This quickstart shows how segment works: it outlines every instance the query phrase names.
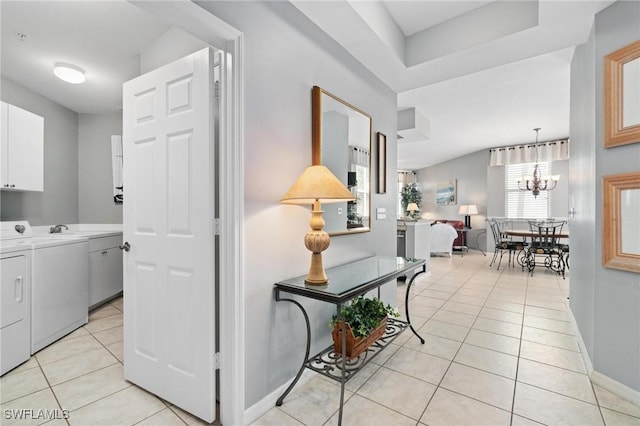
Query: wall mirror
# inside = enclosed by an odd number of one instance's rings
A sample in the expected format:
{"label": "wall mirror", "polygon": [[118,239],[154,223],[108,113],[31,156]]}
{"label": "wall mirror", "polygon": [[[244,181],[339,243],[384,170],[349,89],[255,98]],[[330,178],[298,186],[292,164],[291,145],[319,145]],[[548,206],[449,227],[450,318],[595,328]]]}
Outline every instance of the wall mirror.
{"label": "wall mirror", "polygon": [[605,124],[604,147],[611,147],[633,143],[640,142],[640,39],[604,57],[604,100]]}
{"label": "wall mirror", "polygon": [[312,90],[312,164],[325,164],[352,192],[357,200],[341,203],[323,205],[325,225],[324,230],[331,235],[338,235],[370,231],[371,225],[370,220],[371,154],[371,135],[372,121],[370,116],[364,112],[315,85]]}
{"label": "wall mirror", "polygon": [[631,271],[640,273],[640,172],[603,176],[603,266],[610,268]]}

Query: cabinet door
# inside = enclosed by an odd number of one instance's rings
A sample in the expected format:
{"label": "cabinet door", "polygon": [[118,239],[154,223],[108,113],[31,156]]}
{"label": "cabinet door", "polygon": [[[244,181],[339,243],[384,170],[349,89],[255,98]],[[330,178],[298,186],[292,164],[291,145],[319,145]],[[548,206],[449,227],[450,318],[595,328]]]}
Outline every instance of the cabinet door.
{"label": "cabinet door", "polygon": [[123,256],[122,251],[117,247],[107,249],[107,254],[104,259],[106,263],[104,279],[105,292],[106,298],[111,297],[117,294],[123,290]]}
{"label": "cabinet door", "polygon": [[43,163],[44,119],[37,115],[12,105],[7,105],[7,152],[6,156],[7,180],[2,187],[9,185],[9,189],[37,191],[43,191]]}
{"label": "cabinet door", "polygon": [[17,322],[25,320],[27,315],[27,305],[26,260],[25,256],[18,256],[4,259],[0,262],[1,275],[0,294],[0,304],[1,308],[0,323],[1,329]]}
{"label": "cabinet door", "polygon": [[107,255],[103,254],[103,250],[98,251],[89,252],[89,263],[90,261],[89,270],[89,308],[105,299],[104,285],[105,267],[106,263],[103,258]]}
{"label": "cabinet door", "polygon": [[89,305],[90,307],[111,297],[117,294],[123,290],[123,262],[121,250],[117,247],[113,247],[108,249],[103,249],[91,252],[89,256],[90,260],[89,299]]}
{"label": "cabinet door", "polygon": [[0,162],[0,187],[4,188],[9,185],[8,176],[7,157],[8,159],[8,134],[7,130],[8,124],[8,106],[5,102],[1,102],[1,120],[0,137],[1,141]]}

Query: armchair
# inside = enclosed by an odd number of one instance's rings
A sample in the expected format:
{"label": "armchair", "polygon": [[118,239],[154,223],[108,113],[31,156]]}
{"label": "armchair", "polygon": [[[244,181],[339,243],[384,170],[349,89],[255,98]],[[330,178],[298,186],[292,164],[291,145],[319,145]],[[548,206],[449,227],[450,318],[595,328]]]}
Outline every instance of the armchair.
{"label": "armchair", "polygon": [[437,223],[431,226],[431,248],[430,250],[431,254],[436,253],[447,253],[451,258],[452,254],[453,243],[458,236],[458,234],[452,225],[441,223]]}

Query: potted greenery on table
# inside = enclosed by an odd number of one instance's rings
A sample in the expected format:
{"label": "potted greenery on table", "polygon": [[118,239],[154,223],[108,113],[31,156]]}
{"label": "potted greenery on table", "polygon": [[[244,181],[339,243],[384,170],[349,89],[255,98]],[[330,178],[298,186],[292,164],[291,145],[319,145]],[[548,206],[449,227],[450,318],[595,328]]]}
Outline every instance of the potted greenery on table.
{"label": "potted greenery on table", "polygon": [[[388,316],[397,317],[399,316],[397,309],[383,303],[380,299],[374,298],[367,298],[360,296],[351,301],[349,305],[342,306],[342,318],[345,323],[344,325],[346,341],[346,357],[351,358],[356,357],[363,352],[373,343],[383,335],[385,331]],[[338,320],[337,314],[334,314],[329,326],[333,328],[332,334],[334,345],[334,351],[338,354],[342,354],[342,324]]]}
{"label": "potted greenery on table", "polygon": [[[407,209],[410,203],[415,203],[418,207],[419,210],[422,206],[422,193],[420,188],[417,183],[409,183],[402,188],[401,193],[401,205],[404,213],[407,214]],[[412,219],[416,219],[420,217],[420,210],[409,212],[407,216]]]}

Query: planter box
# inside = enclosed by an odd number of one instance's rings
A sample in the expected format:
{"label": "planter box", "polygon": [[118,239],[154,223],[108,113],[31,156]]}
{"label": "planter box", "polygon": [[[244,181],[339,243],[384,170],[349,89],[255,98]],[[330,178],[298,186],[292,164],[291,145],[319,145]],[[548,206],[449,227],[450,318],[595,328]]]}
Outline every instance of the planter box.
{"label": "planter box", "polygon": [[[385,317],[377,328],[373,330],[369,336],[356,338],[348,322],[345,324],[346,334],[346,351],[345,351],[347,358],[351,359],[356,357],[366,350],[367,348],[377,340],[384,335],[387,323],[387,317]],[[337,323],[333,329],[332,334],[334,345],[334,350],[336,354],[342,354],[342,337],[341,333],[342,329],[342,323]]]}

